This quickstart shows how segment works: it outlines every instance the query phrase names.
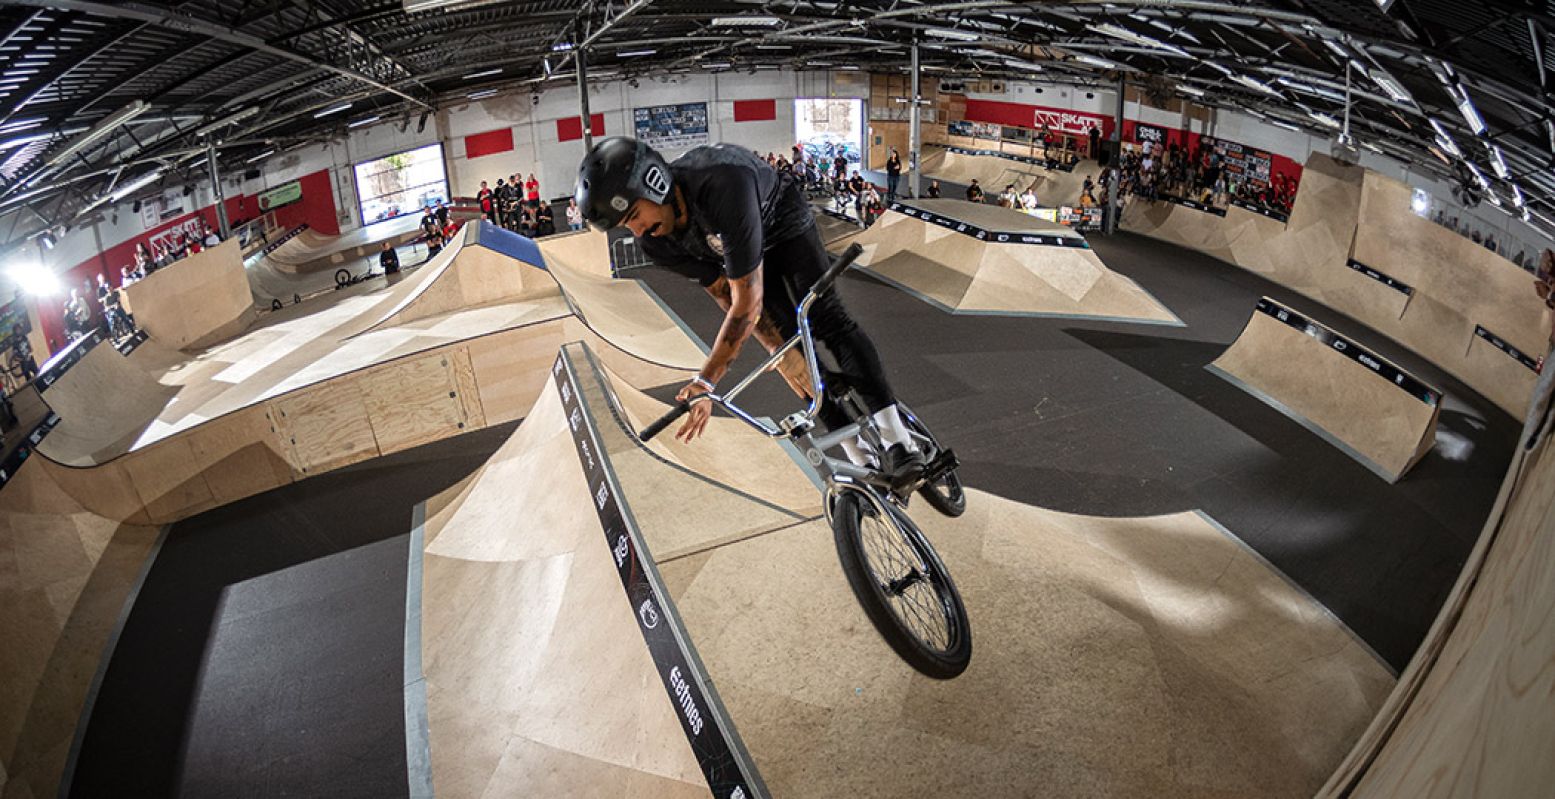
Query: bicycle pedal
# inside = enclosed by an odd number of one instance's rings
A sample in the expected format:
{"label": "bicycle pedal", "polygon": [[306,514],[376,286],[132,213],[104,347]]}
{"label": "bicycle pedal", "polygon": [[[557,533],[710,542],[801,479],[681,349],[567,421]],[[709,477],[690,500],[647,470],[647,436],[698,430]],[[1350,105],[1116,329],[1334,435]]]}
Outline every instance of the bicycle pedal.
{"label": "bicycle pedal", "polygon": [[959,461],[952,450],[947,448],[942,451],[926,464],[921,479],[926,483],[934,483],[960,466]]}

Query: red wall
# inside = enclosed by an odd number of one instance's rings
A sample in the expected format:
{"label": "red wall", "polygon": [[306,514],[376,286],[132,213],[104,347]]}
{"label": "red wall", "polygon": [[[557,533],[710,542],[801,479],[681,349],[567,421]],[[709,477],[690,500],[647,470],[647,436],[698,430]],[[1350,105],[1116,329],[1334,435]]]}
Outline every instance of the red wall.
{"label": "red wall", "polygon": [[1115,123],[1112,117],[1099,114],[1020,103],[971,99],[966,101],[965,119],[969,121],[989,123],[1039,130],[1045,125],[1053,131],[1079,135],[1086,134],[1093,123],[1100,127],[1102,139],[1110,138]]}
{"label": "red wall", "polygon": [[[563,142],[582,139],[583,134],[582,121],[580,116],[556,119],[558,140]],[[595,137],[602,137],[606,135],[605,128],[605,119],[603,114],[590,114],[591,135]]]}
{"label": "red wall", "polygon": [[740,100],[734,101],[733,112],[735,122],[760,121],[772,121],[776,119],[776,101],[771,99],[763,100]]}
{"label": "red wall", "polygon": [[[1269,153],[1271,162],[1271,176],[1277,185],[1284,176],[1299,185],[1303,168],[1301,164],[1286,156],[1268,151],[1261,151]],[[1160,125],[1154,125],[1165,130],[1167,146],[1176,145],[1180,148],[1186,147],[1189,153],[1201,146],[1202,135],[1196,132],[1170,128]],[[1135,120],[1124,120],[1123,140],[1138,143],[1135,133],[1136,125]],[[1248,148],[1256,151],[1260,148]]]}
{"label": "red wall", "polygon": [[503,128],[497,130],[465,136],[466,157],[471,159],[489,155],[512,151],[514,147],[513,133],[512,128]]}
{"label": "red wall", "polygon": [[317,171],[299,178],[302,192],[301,200],[274,211],[277,226],[287,230],[305,223],[313,230],[325,235],[339,235],[338,215],[332,185],[332,177],[328,169]]}

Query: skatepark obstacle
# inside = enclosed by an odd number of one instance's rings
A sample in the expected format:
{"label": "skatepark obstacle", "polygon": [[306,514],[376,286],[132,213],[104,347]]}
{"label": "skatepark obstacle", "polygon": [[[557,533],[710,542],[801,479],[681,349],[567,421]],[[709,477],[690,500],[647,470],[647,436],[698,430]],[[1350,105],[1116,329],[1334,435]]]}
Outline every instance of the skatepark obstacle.
{"label": "skatepark obstacle", "polygon": [[237,240],[232,238],[216,246],[182,259],[120,290],[127,310],[134,315],[137,326],[147,331],[161,346],[173,349],[199,349],[233,337],[247,329],[255,317],[251,293],[242,263]]}

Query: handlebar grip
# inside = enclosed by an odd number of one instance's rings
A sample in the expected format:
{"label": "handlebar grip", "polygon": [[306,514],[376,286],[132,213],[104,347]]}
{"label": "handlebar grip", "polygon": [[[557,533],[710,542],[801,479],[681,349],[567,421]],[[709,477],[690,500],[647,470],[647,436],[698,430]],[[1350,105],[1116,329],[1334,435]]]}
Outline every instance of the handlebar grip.
{"label": "handlebar grip", "polygon": [[690,410],[690,402],[678,402],[670,411],[651,423],[639,433],[639,440],[645,443],[656,436]]}
{"label": "handlebar grip", "polygon": [[848,269],[852,264],[863,252],[863,247],[855,242],[839,255],[827,272],[815,283],[811,290],[813,294],[820,295],[825,293],[842,273]]}

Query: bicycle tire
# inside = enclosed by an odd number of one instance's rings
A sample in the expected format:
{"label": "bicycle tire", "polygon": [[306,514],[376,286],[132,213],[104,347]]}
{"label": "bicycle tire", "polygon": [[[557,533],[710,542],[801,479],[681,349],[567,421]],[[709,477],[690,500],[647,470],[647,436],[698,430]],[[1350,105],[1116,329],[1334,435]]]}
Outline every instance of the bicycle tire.
{"label": "bicycle tire", "polygon": [[[959,517],[965,512],[966,506],[965,492],[956,470],[952,470],[940,478],[919,488],[918,492],[931,507],[947,517]],[[926,440],[932,447],[932,451],[926,451],[925,455],[932,458],[942,449],[937,439],[914,413],[904,404],[899,404],[900,410],[904,421],[910,432]]]}
{"label": "bicycle tire", "polygon": [[[950,679],[962,674],[970,663],[972,649],[970,623],[961,598],[947,570],[926,537],[906,516],[895,512],[872,493],[846,488],[836,497],[832,515],[834,537],[841,565],[855,596],[878,633],[903,661],[925,676],[936,679]],[[888,528],[887,536],[896,540],[881,543],[906,545],[913,558],[909,572],[883,581],[876,574],[865,532],[865,520],[877,520]],[[926,641],[897,610],[897,602],[923,612],[913,617],[926,624],[943,621],[943,641]],[[908,580],[903,589],[890,584]],[[932,594],[932,602],[924,602],[925,594]],[[923,585],[928,591],[913,591]]]}

